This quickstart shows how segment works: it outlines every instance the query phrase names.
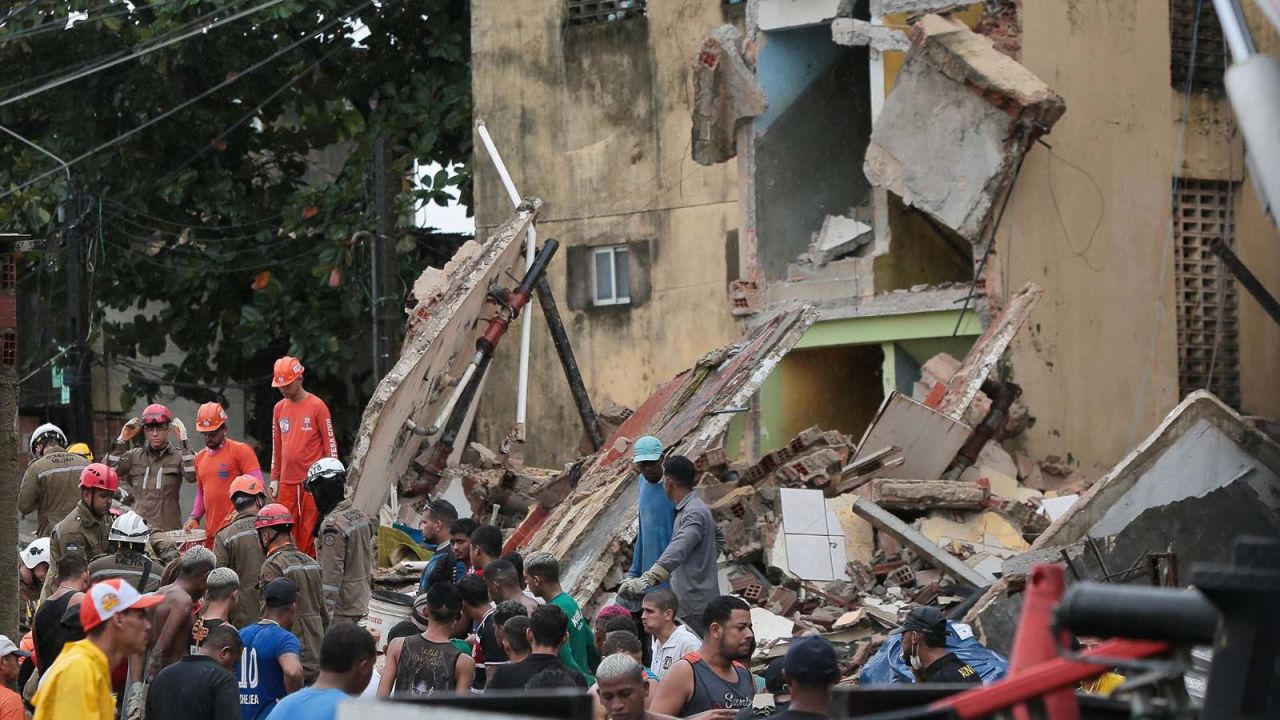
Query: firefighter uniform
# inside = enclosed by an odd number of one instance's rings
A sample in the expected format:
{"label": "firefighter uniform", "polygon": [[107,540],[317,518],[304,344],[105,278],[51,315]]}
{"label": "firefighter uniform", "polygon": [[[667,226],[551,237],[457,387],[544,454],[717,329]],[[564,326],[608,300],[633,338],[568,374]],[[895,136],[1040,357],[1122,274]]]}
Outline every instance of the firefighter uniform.
{"label": "firefighter uniform", "polygon": [[229,567],[237,573],[240,581],[240,593],[237,604],[230,615],[230,623],[238,628],[244,628],[258,621],[261,615],[258,585],[258,578],[263,568],[264,554],[255,528],[256,510],[247,510],[237,513],[215,536],[213,550],[219,567]]}
{"label": "firefighter uniform", "polygon": [[376,554],[376,540],[375,527],[366,514],[354,506],[350,499],[344,499],[325,517],[320,526],[317,554],[322,570],[324,601],[332,617],[358,622],[367,614],[371,595],[372,577]]}
{"label": "firefighter uniform", "polygon": [[152,531],[164,532],[181,529],[183,516],[179,504],[182,482],[195,483],[194,455],[185,440],[180,449],[167,445],[159,451],[147,447],[129,448],[117,437],[106,458],[107,465],[118,472],[122,485],[126,486],[133,499],[133,510],[143,518]]}
{"label": "firefighter uniform", "polygon": [[69,552],[78,552],[89,561],[109,552],[108,540],[111,527],[110,517],[97,517],[82,500],[65,518],[54,527],[51,534],[50,567],[42,597],[46,597],[56,586],[56,569],[60,560]]}
{"label": "firefighter uniform", "polygon": [[278,577],[285,577],[294,583],[298,591],[298,608],[292,631],[299,639],[302,649],[301,661],[306,682],[311,683],[319,673],[319,650],[330,616],[323,599],[321,567],[313,558],[300,551],[294,544],[287,543],[265,558],[259,577],[259,592],[272,580]]}
{"label": "firefighter uniform", "polygon": [[55,446],[27,467],[18,496],[18,510],[22,515],[37,512],[37,538],[50,536],[54,526],[72,511],[80,500],[79,480],[81,471],[90,463],[84,458]]}
{"label": "firefighter uniform", "polygon": [[95,583],[116,578],[123,579],[141,593],[155,592],[160,586],[165,563],[135,550],[124,549],[112,554],[100,556],[89,564],[90,582]]}

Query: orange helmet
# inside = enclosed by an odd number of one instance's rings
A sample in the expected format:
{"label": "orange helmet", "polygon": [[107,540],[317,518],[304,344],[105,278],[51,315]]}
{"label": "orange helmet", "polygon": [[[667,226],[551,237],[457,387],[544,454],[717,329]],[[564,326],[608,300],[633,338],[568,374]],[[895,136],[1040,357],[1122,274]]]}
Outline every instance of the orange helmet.
{"label": "orange helmet", "polygon": [[259,530],[271,527],[284,526],[291,526],[294,521],[292,514],[285,506],[278,503],[272,503],[262,508],[258,514],[255,523],[255,528]]}
{"label": "orange helmet", "polygon": [[272,387],[278,388],[286,386],[290,384],[301,377],[305,369],[299,360],[291,356],[284,356],[276,361],[274,365],[272,383]]}
{"label": "orange helmet", "polygon": [[115,493],[119,490],[119,478],[116,471],[101,463],[93,463],[86,466],[81,472],[79,484],[80,489],[100,489]]}
{"label": "orange helmet", "polygon": [[147,406],[142,413],[141,420],[142,425],[165,425],[170,423],[172,419],[172,414],[166,406],[158,403],[154,403]]}
{"label": "orange helmet", "polygon": [[212,432],[225,425],[227,419],[227,415],[221,404],[214,402],[209,402],[201,405],[198,410],[196,420],[196,430],[199,432]]}
{"label": "orange helmet", "polygon": [[251,475],[240,475],[233,480],[229,487],[229,498],[233,499],[236,494],[241,493],[251,495],[265,495],[265,489],[262,481]]}

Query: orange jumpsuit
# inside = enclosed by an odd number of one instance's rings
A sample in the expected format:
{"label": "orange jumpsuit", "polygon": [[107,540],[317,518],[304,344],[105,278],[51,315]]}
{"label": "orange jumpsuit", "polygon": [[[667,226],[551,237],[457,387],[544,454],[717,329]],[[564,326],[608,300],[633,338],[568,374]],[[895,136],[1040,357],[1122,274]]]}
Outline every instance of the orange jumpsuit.
{"label": "orange jumpsuit", "polygon": [[324,401],[307,392],[300,401],[280,400],[273,410],[273,449],[271,467],[271,479],[279,483],[276,501],[286,507],[294,514],[295,520],[292,535],[298,549],[312,556],[316,555],[313,531],[320,518],[313,497],[303,489],[302,484],[311,465],[323,457],[338,457],[338,449],[330,413]]}

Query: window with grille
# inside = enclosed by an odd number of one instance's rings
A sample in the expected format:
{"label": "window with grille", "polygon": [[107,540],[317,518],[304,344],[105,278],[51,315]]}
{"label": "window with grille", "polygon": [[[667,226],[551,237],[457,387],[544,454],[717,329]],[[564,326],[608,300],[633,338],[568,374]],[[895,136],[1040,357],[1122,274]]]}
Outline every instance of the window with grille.
{"label": "window with grille", "polygon": [[0,364],[6,367],[16,367],[17,361],[17,334],[15,330],[10,329],[0,330]]}
{"label": "window with grille", "polygon": [[[1211,0],[1169,0],[1169,13],[1171,48],[1171,78],[1173,87],[1179,90],[1187,89],[1189,69],[1192,89],[1221,91],[1223,87],[1223,75],[1227,66],[1226,49],[1221,26]],[[1192,48],[1194,44],[1196,57],[1192,63]]]}
{"label": "window with grille", "polygon": [[1234,247],[1234,223],[1232,215],[1233,184],[1229,182],[1187,179],[1175,180],[1174,216],[1175,264],[1175,283],[1177,298],[1177,341],[1179,361],[1179,390],[1181,396],[1198,389],[1208,389],[1229,405],[1238,408],[1240,404],[1237,293],[1234,280],[1210,247],[1219,238],[1229,247]]}
{"label": "window with grille", "polygon": [[624,305],[630,303],[630,279],[629,252],[625,245],[595,248],[592,254],[592,292],[593,304],[598,306],[609,305]]}
{"label": "window with grille", "polygon": [[17,285],[16,262],[14,256],[12,254],[3,256],[2,264],[0,264],[0,290],[15,290]]}
{"label": "window with grille", "polygon": [[611,22],[644,16],[646,11],[647,0],[567,0],[567,25],[578,25],[601,22]]}

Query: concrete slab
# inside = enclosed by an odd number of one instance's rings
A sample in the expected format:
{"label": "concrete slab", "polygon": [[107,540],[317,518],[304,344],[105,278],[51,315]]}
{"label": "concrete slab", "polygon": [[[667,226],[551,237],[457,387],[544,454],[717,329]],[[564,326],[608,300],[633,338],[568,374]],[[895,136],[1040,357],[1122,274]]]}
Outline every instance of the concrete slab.
{"label": "concrete slab", "polygon": [[753,70],[747,66],[742,54],[742,35],[735,26],[724,25],[711,33],[704,42],[692,66],[694,101],[692,112],[692,158],[701,165],[711,165],[727,161],[737,155],[737,137],[740,124],[768,110],[768,102]]}

